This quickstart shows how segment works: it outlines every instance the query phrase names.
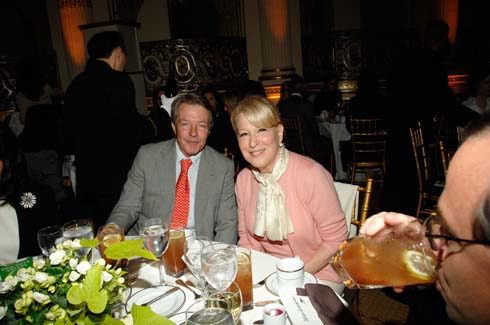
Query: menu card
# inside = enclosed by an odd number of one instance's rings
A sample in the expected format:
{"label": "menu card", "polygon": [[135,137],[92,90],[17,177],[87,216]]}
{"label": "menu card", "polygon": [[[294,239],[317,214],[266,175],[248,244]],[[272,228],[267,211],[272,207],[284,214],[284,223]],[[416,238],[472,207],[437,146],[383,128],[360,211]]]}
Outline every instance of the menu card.
{"label": "menu card", "polygon": [[308,296],[284,295],[280,295],[280,299],[286,310],[288,317],[293,325],[309,324],[312,325],[323,325],[323,323],[319,317]]}

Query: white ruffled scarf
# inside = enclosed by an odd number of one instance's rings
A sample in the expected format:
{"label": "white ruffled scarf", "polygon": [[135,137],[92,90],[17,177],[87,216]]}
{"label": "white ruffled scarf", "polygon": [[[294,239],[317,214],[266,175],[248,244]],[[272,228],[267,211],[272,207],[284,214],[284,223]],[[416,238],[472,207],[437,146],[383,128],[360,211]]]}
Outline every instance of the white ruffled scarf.
{"label": "white ruffled scarf", "polygon": [[273,169],[272,173],[262,174],[253,169],[253,173],[260,185],[258,196],[256,212],[256,218],[254,228],[254,234],[258,236],[265,237],[272,241],[281,241],[286,240],[289,234],[294,232],[293,226],[285,203],[285,196],[281,188],[278,183],[278,181],[287,168],[289,160],[289,155],[287,150],[283,147],[280,148],[280,156]]}

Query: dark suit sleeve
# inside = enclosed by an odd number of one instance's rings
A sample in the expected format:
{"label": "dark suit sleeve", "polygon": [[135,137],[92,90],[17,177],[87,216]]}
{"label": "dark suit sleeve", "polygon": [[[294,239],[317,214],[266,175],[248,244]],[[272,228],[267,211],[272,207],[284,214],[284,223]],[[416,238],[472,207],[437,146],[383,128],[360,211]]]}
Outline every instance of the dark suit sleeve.
{"label": "dark suit sleeve", "polygon": [[142,147],[139,151],[128,174],[128,176],[119,200],[112,211],[107,223],[115,223],[123,227],[124,227],[126,233],[137,220],[141,211],[144,193],[145,182],[143,165],[145,160],[145,147]]}
{"label": "dark suit sleeve", "polygon": [[237,240],[237,233],[238,229],[237,222],[237,212],[234,185],[234,166],[231,160],[226,163],[224,170],[223,184],[220,201],[218,215],[215,225],[215,241],[228,243],[232,244],[236,244]]}

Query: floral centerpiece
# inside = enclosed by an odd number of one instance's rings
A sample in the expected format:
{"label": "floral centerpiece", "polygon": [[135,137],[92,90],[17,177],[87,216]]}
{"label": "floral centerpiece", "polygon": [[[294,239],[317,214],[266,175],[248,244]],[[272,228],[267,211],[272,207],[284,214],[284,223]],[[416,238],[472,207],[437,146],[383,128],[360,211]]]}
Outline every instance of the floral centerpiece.
{"label": "floral centerpiece", "polygon": [[[68,240],[57,245],[47,259],[35,259],[30,267],[22,267],[6,277],[0,285],[0,323],[13,324],[51,324],[55,325],[70,324],[124,324],[121,320],[116,319],[111,316],[112,307],[125,301],[124,291],[126,287],[125,276],[126,272],[117,265],[112,266],[101,259],[92,264],[87,261],[86,257],[79,260],[74,252],[82,246],[95,248],[98,244],[97,239],[90,241],[82,239],[82,243],[78,240]],[[142,248],[142,240],[130,240],[114,244],[108,247],[105,253],[107,257],[115,260],[128,259],[134,256],[140,256],[155,260],[155,256]],[[142,315],[147,320],[156,316],[148,307],[136,307],[141,309],[134,314]]]}

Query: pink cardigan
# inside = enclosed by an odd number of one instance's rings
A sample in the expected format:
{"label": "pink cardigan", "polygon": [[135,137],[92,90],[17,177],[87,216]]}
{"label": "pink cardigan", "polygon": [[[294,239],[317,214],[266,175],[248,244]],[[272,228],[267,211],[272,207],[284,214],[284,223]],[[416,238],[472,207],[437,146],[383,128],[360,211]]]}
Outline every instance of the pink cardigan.
{"label": "pink cardigan", "polygon": [[[278,181],[285,195],[286,205],[291,217],[294,229],[294,233],[288,235],[289,245],[280,245],[274,246],[275,253],[267,251],[265,246],[271,246],[270,242],[263,246],[264,239],[253,234],[259,184],[249,169],[245,169],[238,175],[235,187],[238,209],[238,217],[239,245],[281,257],[288,255],[299,256],[307,263],[321,245],[325,246],[333,254],[341,242],[347,238],[347,227],[344,215],[330,174],[319,164],[311,159],[289,151],[289,163],[287,169]],[[316,274],[319,279],[340,282],[339,278],[329,265]]]}

